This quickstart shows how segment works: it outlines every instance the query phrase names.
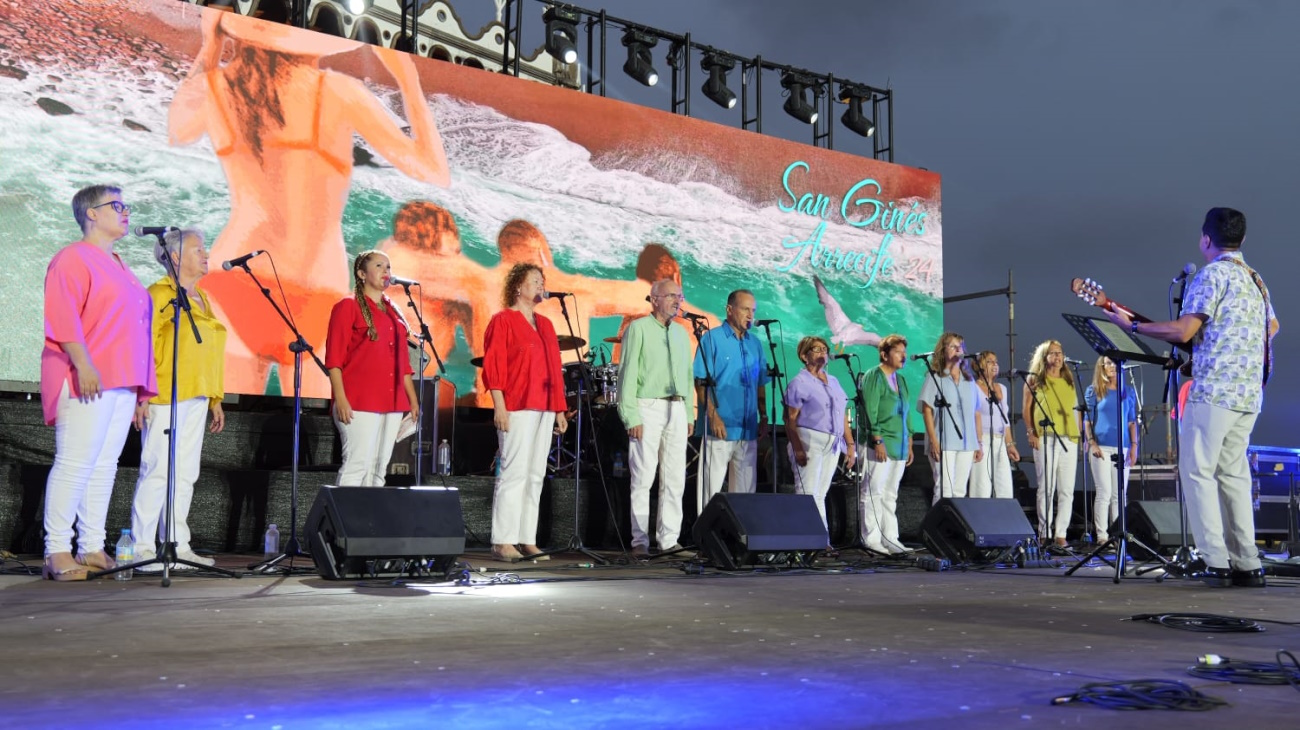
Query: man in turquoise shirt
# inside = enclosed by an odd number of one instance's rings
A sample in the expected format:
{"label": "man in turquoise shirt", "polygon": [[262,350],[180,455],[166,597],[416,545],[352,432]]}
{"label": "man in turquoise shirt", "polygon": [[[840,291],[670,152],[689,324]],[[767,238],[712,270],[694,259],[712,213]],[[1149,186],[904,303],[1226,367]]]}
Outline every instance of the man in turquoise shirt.
{"label": "man in turquoise shirt", "polygon": [[678,541],[682,520],[681,504],[685,483],[687,440],[692,431],[695,400],[691,367],[691,338],[683,326],[673,323],[683,299],[681,286],[671,279],[663,279],[653,285],[650,296],[652,313],[634,321],[624,330],[619,373],[618,411],[629,436],[629,464],[631,479],[631,525],[633,556],[639,558],[649,557],[648,531],[650,492],[657,471],[659,478],[659,501],[656,538],[662,552],[681,551]]}

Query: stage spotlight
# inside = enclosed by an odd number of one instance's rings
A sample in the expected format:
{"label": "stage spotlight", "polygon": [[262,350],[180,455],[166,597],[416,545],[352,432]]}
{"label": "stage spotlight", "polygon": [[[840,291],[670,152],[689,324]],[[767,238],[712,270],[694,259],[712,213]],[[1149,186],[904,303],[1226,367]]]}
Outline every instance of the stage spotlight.
{"label": "stage spotlight", "polygon": [[654,86],[658,80],[658,73],[654,68],[652,55],[649,49],[657,44],[658,38],[630,28],[624,33],[622,44],[628,48],[628,58],[622,69],[631,77],[646,86]]}
{"label": "stage spotlight", "polygon": [[[814,86],[814,81],[808,77],[788,71],[782,75],[781,84],[787,91],[789,96],[783,107],[788,114],[802,122],[809,124],[815,124],[818,118],[818,112],[815,105],[808,101],[805,91]],[[817,93],[816,88],[812,88],[814,103],[816,99]]]}
{"label": "stage spotlight", "polygon": [[730,58],[709,53],[702,57],[701,68],[711,74],[701,89],[705,96],[723,108],[730,109],[735,106],[737,99],[735,93],[728,88],[726,82],[726,74],[735,68],[735,61]]}
{"label": "stage spotlight", "polygon": [[871,137],[877,129],[872,120],[864,115],[863,105],[872,98],[872,91],[860,86],[845,84],[840,87],[839,101],[848,104],[848,108],[842,116],[841,121],[847,128],[864,137]]}
{"label": "stage spotlight", "polygon": [[577,39],[577,24],[580,20],[579,14],[569,9],[552,6],[543,13],[543,19],[546,25],[546,36],[545,49],[553,57],[565,64],[571,64],[577,61],[576,43]]}
{"label": "stage spotlight", "polygon": [[347,0],[346,6],[349,13],[356,15],[364,14],[369,10],[372,4],[372,0]]}

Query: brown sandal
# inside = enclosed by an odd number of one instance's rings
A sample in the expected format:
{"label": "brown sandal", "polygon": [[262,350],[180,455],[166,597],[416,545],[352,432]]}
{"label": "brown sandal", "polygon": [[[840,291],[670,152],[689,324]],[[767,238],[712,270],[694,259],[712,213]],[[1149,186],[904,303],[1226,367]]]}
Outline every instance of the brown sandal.
{"label": "brown sandal", "polygon": [[103,571],[110,570],[117,567],[116,563],[103,549],[89,553],[78,554],[75,558],[76,562],[86,567],[96,571]]}
{"label": "brown sandal", "polygon": [[[53,560],[55,556],[61,554],[51,554],[44,557],[42,573],[43,579],[52,580],[61,582],[72,581],[85,581],[89,575],[89,569],[85,566],[76,562],[70,567],[62,569],[56,568]],[[72,559],[71,553],[61,553],[67,556]]]}

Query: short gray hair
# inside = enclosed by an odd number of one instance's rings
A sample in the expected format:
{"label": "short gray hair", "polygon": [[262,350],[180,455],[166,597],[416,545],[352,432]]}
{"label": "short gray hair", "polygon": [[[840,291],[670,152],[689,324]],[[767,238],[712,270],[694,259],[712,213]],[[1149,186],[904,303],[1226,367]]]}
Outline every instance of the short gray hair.
{"label": "short gray hair", "polygon": [[174,229],[169,231],[160,239],[155,238],[154,249],[155,260],[166,269],[167,265],[167,260],[171,254],[180,254],[182,240],[186,237],[197,237],[201,245],[205,240],[201,230],[194,228]]}
{"label": "short gray hair", "polygon": [[75,194],[71,204],[74,218],[81,231],[85,234],[88,221],[86,211],[97,204],[101,197],[115,194],[120,195],[122,191],[120,187],[103,184],[97,184],[82,188]]}

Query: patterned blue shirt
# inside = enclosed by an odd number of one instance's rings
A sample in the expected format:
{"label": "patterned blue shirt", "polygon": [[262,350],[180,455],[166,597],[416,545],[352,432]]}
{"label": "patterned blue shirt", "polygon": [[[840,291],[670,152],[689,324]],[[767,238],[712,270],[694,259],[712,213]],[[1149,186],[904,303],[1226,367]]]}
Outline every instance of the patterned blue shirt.
{"label": "patterned blue shirt", "polygon": [[1204,403],[1239,412],[1256,413],[1261,410],[1263,393],[1264,344],[1268,323],[1276,317],[1271,306],[1265,311],[1264,298],[1246,269],[1227,260],[1243,258],[1239,252],[1229,252],[1221,255],[1195,275],[1185,295],[1182,314],[1201,314],[1207,318],[1193,341],[1193,384],[1187,398],[1188,402]]}
{"label": "patterned blue shirt", "polygon": [[[708,372],[714,379],[715,387],[708,395],[727,429],[727,441],[756,440],[758,432],[758,410],[757,391],[759,386],[766,385],[769,381],[763,347],[758,337],[749,332],[739,338],[731,325],[724,321],[721,325],[710,330],[701,337],[694,364],[694,375],[698,380],[706,377],[705,358],[708,357]],[[699,428],[706,428],[707,411],[702,400],[698,410],[700,417]]]}

